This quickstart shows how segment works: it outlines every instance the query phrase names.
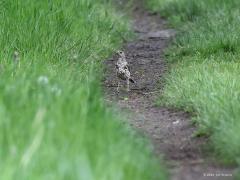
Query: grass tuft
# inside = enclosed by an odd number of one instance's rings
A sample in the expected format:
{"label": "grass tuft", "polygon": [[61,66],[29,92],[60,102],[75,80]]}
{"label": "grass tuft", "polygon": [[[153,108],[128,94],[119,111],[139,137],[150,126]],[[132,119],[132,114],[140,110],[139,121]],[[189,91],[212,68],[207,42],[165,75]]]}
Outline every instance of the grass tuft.
{"label": "grass tuft", "polygon": [[126,18],[121,14],[115,11],[110,1],[94,0],[54,0],[50,1],[46,0],[39,1],[35,0],[13,0],[0,2],[0,123],[0,169],[1,179],[61,179],[102,180],[110,179],[119,180],[128,180],[165,179],[165,175],[159,171],[158,163],[154,159],[146,141],[138,136],[126,125],[120,121],[120,117],[106,107],[103,100],[101,87],[102,61],[121,45],[122,39],[119,34],[125,37],[130,37],[131,32]]}
{"label": "grass tuft", "polygon": [[240,67],[239,62],[240,56],[239,52],[240,48],[239,39],[239,22],[240,12],[238,8],[240,4],[239,0],[204,0],[200,1],[194,0],[152,0],[147,3],[154,11],[160,11],[162,15],[168,18],[172,26],[179,30],[179,34],[174,41],[172,47],[167,51],[168,59],[172,67],[171,71],[166,78],[166,84],[163,96],[160,99],[161,103],[177,107],[196,112],[197,116],[196,120],[202,133],[210,135],[211,140],[211,144],[219,160],[226,162],[240,165],[240,135],[239,131],[240,125],[240,85],[239,78]]}

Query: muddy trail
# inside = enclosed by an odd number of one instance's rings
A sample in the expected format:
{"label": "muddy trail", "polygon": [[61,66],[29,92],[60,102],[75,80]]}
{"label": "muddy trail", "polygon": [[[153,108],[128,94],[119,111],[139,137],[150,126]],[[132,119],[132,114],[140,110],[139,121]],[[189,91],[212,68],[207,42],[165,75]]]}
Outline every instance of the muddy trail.
{"label": "muddy trail", "polygon": [[172,180],[183,180],[234,179],[230,177],[217,176],[218,173],[225,175],[232,174],[232,169],[220,166],[209,158],[204,152],[202,146],[206,143],[207,139],[203,138],[197,138],[193,136],[196,129],[191,122],[191,116],[185,112],[167,108],[155,106],[156,99],[159,98],[161,90],[164,86],[162,79],[168,69],[167,63],[165,61],[163,52],[167,47],[171,39],[175,36],[175,31],[167,28],[166,22],[159,15],[148,12],[143,7],[139,1],[134,9],[132,17],[134,29],[137,37],[134,41],[126,43],[122,49],[125,53],[129,64],[131,72],[137,84],[131,85],[131,91],[127,93],[122,89],[118,94],[116,90],[117,84],[117,79],[115,69],[115,65],[117,58],[115,56],[106,61],[106,77],[104,82],[106,94],[106,98],[113,103],[117,103],[120,108],[124,111],[126,110],[131,112],[129,118],[130,124],[135,128],[144,133],[151,141],[155,149],[156,156],[163,156],[166,165],[169,171]]}

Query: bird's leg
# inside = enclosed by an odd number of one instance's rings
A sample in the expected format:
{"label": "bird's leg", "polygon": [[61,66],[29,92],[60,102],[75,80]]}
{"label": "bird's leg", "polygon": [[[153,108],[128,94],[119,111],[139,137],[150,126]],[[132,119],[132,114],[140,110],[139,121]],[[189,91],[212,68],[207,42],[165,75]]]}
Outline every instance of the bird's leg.
{"label": "bird's leg", "polygon": [[118,81],[117,91],[119,94],[120,82],[120,81]]}
{"label": "bird's leg", "polygon": [[128,82],[130,82],[128,77],[127,79],[127,92],[131,91],[130,90],[129,85],[130,83]]}

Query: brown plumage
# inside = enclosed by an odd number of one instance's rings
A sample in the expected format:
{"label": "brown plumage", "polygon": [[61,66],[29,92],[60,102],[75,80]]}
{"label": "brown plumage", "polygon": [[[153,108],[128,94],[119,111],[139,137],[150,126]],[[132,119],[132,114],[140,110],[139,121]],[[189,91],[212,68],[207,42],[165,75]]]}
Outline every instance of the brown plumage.
{"label": "brown plumage", "polygon": [[[125,53],[122,51],[118,51],[117,53],[119,57],[117,61],[116,66],[117,77],[122,80],[126,81],[127,85],[127,90],[128,92],[130,90],[129,85],[130,87],[129,83],[130,84],[129,82],[134,83],[136,82],[132,79],[131,74],[128,67],[128,63],[126,59]],[[117,90],[119,92],[120,81],[118,81],[118,85]]]}

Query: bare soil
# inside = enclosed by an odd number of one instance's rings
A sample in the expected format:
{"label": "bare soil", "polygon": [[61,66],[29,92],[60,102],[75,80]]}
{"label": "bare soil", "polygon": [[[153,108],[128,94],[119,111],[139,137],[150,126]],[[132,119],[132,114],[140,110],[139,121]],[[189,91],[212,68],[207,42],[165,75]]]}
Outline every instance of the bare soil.
{"label": "bare soil", "polygon": [[234,179],[231,177],[225,177],[221,175],[232,174],[232,168],[221,167],[212,161],[210,157],[205,154],[202,147],[209,140],[206,138],[197,138],[193,136],[196,128],[191,122],[191,115],[185,112],[164,107],[157,107],[155,103],[160,94],[161,90],[164,86],[163,77],[167,71],[168,67],[164,57],[163,52],[175,34],[175,31],[167,28],[165,20],[158,15],[147,11],[143,9],[140,2],[133,11],[133,25],[138,38],[133,41],[126,43],[123,49],[126,54],[130,67],[131,72],[137,84],[131,85],[131,91],[127,93],[123,90],[118,94],[116,90],[117,80],[115,69],[115,63],[118,57],[113,57],[105,62],[106,66],[106,77],[104,82],[106,94],[106,99],[117,104],[123,111],[130,110],[129,123],[135,128],[144,133],[152,142],[156,156],[163,156],[170,173],[172,180],[203,180],[214,179],[219,180],[228,179]]}

